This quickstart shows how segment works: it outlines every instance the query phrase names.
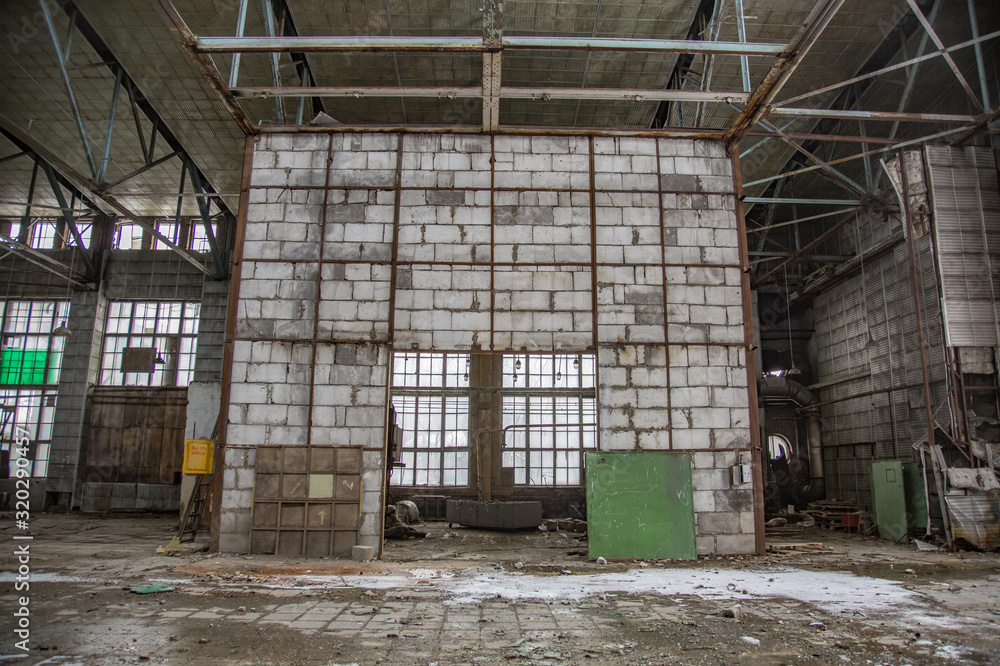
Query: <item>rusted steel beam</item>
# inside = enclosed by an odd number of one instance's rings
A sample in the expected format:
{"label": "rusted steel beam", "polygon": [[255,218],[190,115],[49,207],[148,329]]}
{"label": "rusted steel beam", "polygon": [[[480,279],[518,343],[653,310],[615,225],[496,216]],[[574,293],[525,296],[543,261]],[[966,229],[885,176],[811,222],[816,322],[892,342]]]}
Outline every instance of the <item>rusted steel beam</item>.
{"label": "rusted steel beam", "polygon": [[746,106],[726,134],[725,139],[730,146],[738,144],[743,135],[762,117],[777,95],[843,4],[845,0],[824,0],[815,6],[796,34],[779,55],[777,60],[752,93]]}

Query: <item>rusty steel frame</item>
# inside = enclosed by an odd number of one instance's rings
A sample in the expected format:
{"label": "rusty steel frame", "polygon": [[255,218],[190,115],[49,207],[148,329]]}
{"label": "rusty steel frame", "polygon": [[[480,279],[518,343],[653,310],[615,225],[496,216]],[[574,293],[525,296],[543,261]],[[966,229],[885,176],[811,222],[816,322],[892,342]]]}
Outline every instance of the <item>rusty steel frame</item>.
{"label": "rusty steel frame", "polygon": [[739,158],[739,146],[738,142],[729,146],[734,186],[737,194],[735,214],[737,226],[740,260],[743,265],[741,272],[741,290],[743,313],[744,341],[741,345],[744,350],[748,385],[750,445],[752,452],[752,472],[753,480],[755,549],[758,555],[765,553],[765,520],[763,455],[755,354],[751,289],[748,239],[742,193],[742,176]]}

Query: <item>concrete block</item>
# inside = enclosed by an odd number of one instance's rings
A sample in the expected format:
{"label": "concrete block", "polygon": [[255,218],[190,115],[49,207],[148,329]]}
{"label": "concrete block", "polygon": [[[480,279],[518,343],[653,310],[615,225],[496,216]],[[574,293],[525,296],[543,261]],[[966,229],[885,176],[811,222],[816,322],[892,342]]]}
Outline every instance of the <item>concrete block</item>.
{"label": "concrete block", "polygon": [[370,545],[356,545],[352,547],[352,559],[356,561],[369,561],[375,558],[375,548]]}
{"label": "concrete block", "polygon": [[740,532],[739,513],[735,512],[711,512],[697,514],[697,533],[705,535],[735,534]]}

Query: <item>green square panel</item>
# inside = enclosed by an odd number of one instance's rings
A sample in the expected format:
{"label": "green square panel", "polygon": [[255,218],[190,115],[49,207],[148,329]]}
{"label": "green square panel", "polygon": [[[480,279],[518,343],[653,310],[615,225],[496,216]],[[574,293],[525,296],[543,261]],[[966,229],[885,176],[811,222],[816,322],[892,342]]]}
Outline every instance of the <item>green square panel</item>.
{"label": "green square panel", "polygon": [[48,352],[44,350],[34,350],[12,349],[3,349],[0,359],[0,384],[13,385],[38,385],[45,384],[45,371],[47,362]]}
{"label": "green square panel", "polygon": [[674,452],[599,452],[587,454],[587,502],[589,553],[590,558],[604,557],[658,559],[695,559],[697,555],[693,504],[690,454]]}

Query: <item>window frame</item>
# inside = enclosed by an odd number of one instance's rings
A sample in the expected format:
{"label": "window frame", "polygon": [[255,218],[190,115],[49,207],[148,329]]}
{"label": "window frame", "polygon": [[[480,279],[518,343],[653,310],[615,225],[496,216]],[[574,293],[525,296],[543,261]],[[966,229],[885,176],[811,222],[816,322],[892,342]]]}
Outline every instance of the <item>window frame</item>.
{"label": "window frame", "polygon": [[[104,386],[185,387],[193,381],[196,360],[201,306],[200,302],[167,300],[159,301],[120,300],[109,302],[101,348],[101,360],[97,384]],[[125,373],[121,371],[123,351],[127,347],[154,347],[161,363],[151,372]],[[171,316],[173,307],[179,307],[179,316]],[[176,347],[171,349],[171,341],[176,341]],[[137,325],[143,326],[141,331],[136,330]],[[177,327],[168,324],[177,321]],[[149,308],[154,310],[150,316]],[[176,356],[173,361],[167,359]]]}

